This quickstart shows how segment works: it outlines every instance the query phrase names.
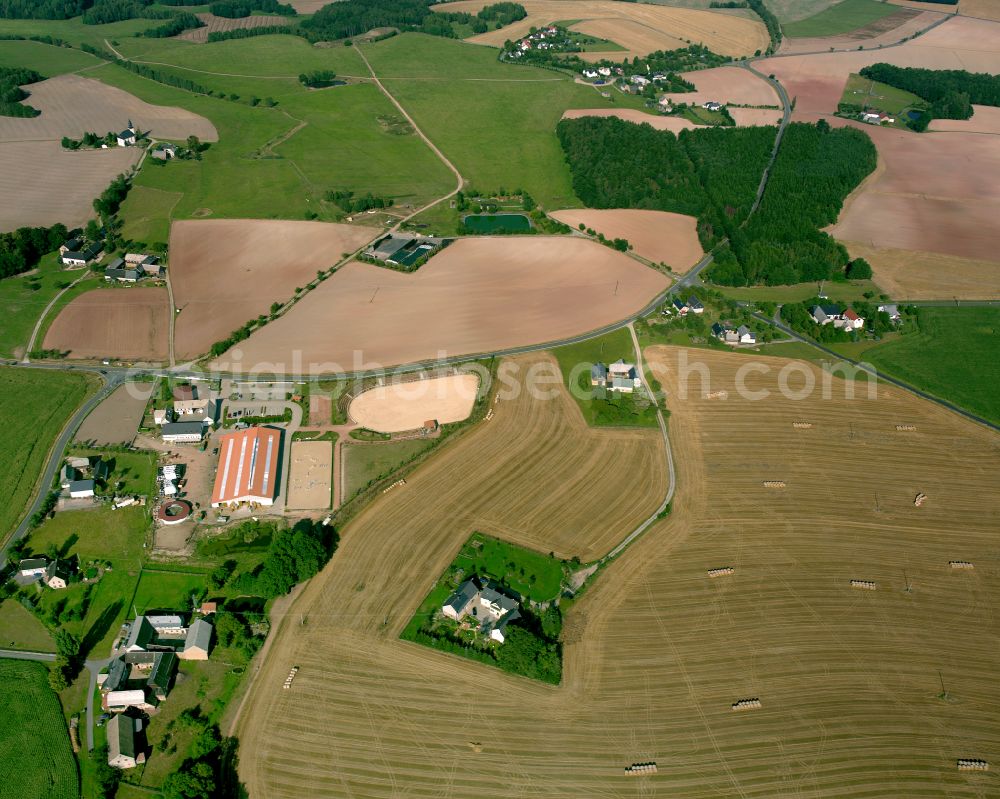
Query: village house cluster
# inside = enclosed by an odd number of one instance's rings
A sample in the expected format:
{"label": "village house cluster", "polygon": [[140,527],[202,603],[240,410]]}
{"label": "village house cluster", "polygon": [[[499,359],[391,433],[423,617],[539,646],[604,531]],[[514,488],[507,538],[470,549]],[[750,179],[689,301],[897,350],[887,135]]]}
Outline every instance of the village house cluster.
{"label": "village house cluster", "polygon": [[820,325],[833,324],[834,327],[848,331],[854,331],[863,329],[866,320],[861,317],[851,308],[843,309],[835,305],[829,305],[821,306],[817,305],[810,308],[810,315],[815,322]]}
{"label": "village house cluster", "polygon": [[219,401],[211,396],[202,396],[199,387],[192,385],[183,385],[173,388],[172,401],[167,407],[154,409],[153,414],[154,423],[161,428],[161,437],[164,442],[177,443],[200,443],[209,429],[217,424],[219,413]]}
{"label": "village house cluster", "polygon": [[502,644],[506,640],[508,624],[520,618],[519,601],[506,594],[500,584],[476,577],[472,577],[460,585],[456,592],[450,596],[440,610],[444,616],[457,622],[465,624],[492,640]]}

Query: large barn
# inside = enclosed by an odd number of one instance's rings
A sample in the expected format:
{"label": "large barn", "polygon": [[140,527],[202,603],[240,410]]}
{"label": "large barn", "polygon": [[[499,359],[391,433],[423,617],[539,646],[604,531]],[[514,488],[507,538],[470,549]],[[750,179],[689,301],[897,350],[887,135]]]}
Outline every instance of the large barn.
{"label": "large barn", "polygon": [[252,502],[264,505],[272,505],[278,492],[278,476],[281,453],[281,429],[268,427],[254,427],[240,431],[219,436],[219,460],[212,499],[212,507]]}

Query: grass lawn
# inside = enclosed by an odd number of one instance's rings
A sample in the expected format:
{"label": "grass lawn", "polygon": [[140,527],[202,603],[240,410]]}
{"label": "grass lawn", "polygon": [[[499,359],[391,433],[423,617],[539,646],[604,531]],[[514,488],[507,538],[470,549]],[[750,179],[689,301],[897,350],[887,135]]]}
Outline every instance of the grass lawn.
{"label": "grass lawn", "polygon": [[1000,309],[987,307],[947,308],[929,307],[918,310],[918,329],[866,350],[862,357],[881,371],[887,373],[995,423],[1000,423],[1000,364],[995,356],[1000,340]]}
{"label": "grass lawn", "polygon": [[844,0],[810,17],[782,25],[783,34],[791,38],[832,36],[850,32],[864,27],[878,20],[897,12],[898,8],[892,4],[873,0]]}
{"label": "grass lawn", "polygon": [[99,456],[104,460],[113,463],[113,469],[107,481],[108,489],[102,493],[110,495],[118,494],[151,496],[155,490],[157,459],[156,453],[142,451],[121,453],[83,447],[74,447],[70,449],[70,454],[90,457]]}
{"label": "grass lawn", "polygon": [[159,20],[135,19],[101,25],[84,25],[81,16],[66,20],[0,19],[0,35],[7,34],[26,36],[48,36],[65,40],[76,46],[86,43],[96,48],[105,49],[104,40],[109,39],[112,44],[125,42],[136,33],[163,24]]}
{"label": "grass lawn", "polygon": [[[815,296],[819,291],[819,285],[813,282],[783,286],[730,287],[713,285],[712,288],[729,298],[741,301],[754,302],[772,302],[777,303],[800,302]],[[823,282],[822,289],[831,302],[848,302],[864,300],[864,292],[872,292],[877,297],[882,291],[868,279],[848,282]]]}
{"label": "grass lawn", "polygon": [[[100,64],[101,60],[96,57],[78,50],[54,46],[32,41],[0,41],[0,67],[21,67],[35,70],[48,78]],[[8,20],[2,20],[0,24],[2,30]]]}
{"label": "grass lawn", "polygon": [[11,660],[0,660],[0,705],[3,709],[0,719],[0,760],[5,776],[0,785],[0,799],[74,799],[80,795],[79,778],[66,725],[58,698],[48,685],[48,669],[44,664]]}
{"label": "grass lawn", "polygon": [[[81,272],[76,270],[66,271],[58,261],[58,253],[50,253],[42,258],[36,270],[29,273],[0,280],[0,306],[5,311],[0,319],[0,357],[20,357],[29,342],[34,325],[50,301],[63,289],[79,277]],[[80,283],[79,291],[95,287],[101,279],[88,273],[87,278]],[[75,289],[68,292],[58,305],[62,307],[64,299],[67,303],[79,290]],[[36,346],[40,346],[44,336],[40,335]]]}
{"label": "grass lawn", "polygon": [[563,561],[547,555],[514,545],[477,532],[470,536],[453,561],[441,576],[408,623],[401,637],[410,639],[440,608],[459,584],[471,576],[486,576],[502,582],[509,588],[532,600],[543,602],[558,596],[562,581]]}
{"label": "grass lawn", "polygon": [[143,568],[132,602],[138,614],[143,614],[154,610],[186,612],[191,606],[191,595],[204,587],[206,578],[205,573],[190,573],[154,570],[150,568]]}
{"label": "grass lawn", "polygon": [[631,395],[605,391],[605,397],[596,396],[590,382],[590,367],[598,361],[608,365],[621,358],[630,363],[636,363],[636,355],[629,331],[623,328],[603,336],[553,350],[568,388],[579,406],[588,424],[592,426],[632,426],[657,427],[656,409],[641,390]]}
{"label": "grass lawn", "polygon": [[[92,560],[107,561],[113,565],[91,589],[89,608],[82,622],[66,622],[65,627],[82,638],[84,652],[94,651],[98,657],[105,657],[121,624],[130,612],[129,602],[139,577],[148,522],[144,508],[136,506],[117,510],[104,506],[93,510],[59,512],[32,532],[27,543],[32,552],[45,553],[51,545],[62,554],[76,554],[83,565]],[[47,607],[64,593],[71,607],[86,588],[79,584],[60,592],[47,591],[43,594],[42,607]]]}
{"label": "grass lawn", "polygon": [[0,648],[32,651],[55,652],[55,646],[52,638],[45,626],[15,598],[8,598],[0,604]]}
{"label": "grass lawn", "polygon": [[3,369],[0,373],[0,488],[0,531],[5,536],[14,529],[26,510],[38,479],[46,463],[49,451],[68,419],[95,387],[95,379],[83,375],[37,370]]}
{"label": "grass lawn", "polygon": [[726,117],[719,111],[714,111],[702,108],[698,106],[690,106],[683,110],[680,116],[691,121],[697,125],[707,125],[709,126],[722,125],[726,123]]}
{"label": "grass lawn", "polygon": [[414,439],[401,441],[372,444],[344,445],[341,453],[343,468],[346,468],[346,500],[367,486],[371,482],[387,476],[409,460],[433,446],[435,442],[431,440]]}

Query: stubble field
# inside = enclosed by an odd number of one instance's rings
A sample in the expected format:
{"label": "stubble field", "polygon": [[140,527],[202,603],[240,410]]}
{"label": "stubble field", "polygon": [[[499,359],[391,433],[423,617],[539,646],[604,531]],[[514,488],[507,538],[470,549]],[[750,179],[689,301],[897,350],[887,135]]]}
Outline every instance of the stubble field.
{"label": "stubble field", "polygon": [[[532,27],[539,27],[558,21],[577,20],[570,28],[613,41],[625,48],[626,52],[616,52],[614,57],[642,57],[655,50],[682,47],[689,41],[704,44],[717,53],[736,56],[753,54],[756,50],[767,48],[767,32],[759,21],[739,16],[696,9],[618,2],[611,0],[525,0],[526,18],[501,29],[472,37],[469,41],[499,47],[508,39],[516,39],[527,34]],[[485,0],[460,0],[434,8],[442,10],[474,13],[489,3]]]}
{"label": "stubble field", "polygon": [[129,360],[166,360],[168,353],[169,306],[166,288],[153,287],[134,287],[113,289],[96,289],[76,297],[59,313],[45,335],[42,348],[69,352],[71,358],[115,358]]}
{"label": "stubble field", "polygon": [[552,213],[555,218],[576,229],[581,223],[610,239],[625,238],[633,245],[635,253],[654,262],[667,264],[674,272],[682,274],[697,263],[704,255],[697,234],[697,221],[694,217],[663,211],[627,209],[570,209]]}
{"label": "stubble field", "polygon": [[659,116],[641,111],[637,109],[593,108],[595,109],[570,109],[564,112],[561,118],[572,119],[591,116],[600,117],[612,117],[637,124],[648,124],[656,130],[667,130],[678,133],[682,130],[696,127],[692,121],[679,117]]}
{"label": "stubble field", "polygon": [[[878,22],[860,29],[843,34],[830,36],[784,37],[778,51],[780,55],[799,53],[822,52],[831,48],[839,50],[856,49],[860,46],[871,48],[895,44],[924,30],[941,19],[946,12],[941,10],[932,10],[926,11],[903,9],[903,14],[887,16]],[[943,5],[937,9],[945,9]]]}
{"label": "stubble field", "polygon": [[669,285],[667,277],[610,248],[575,237],[528,236],[461,238],[436,255],[415,273],[404,273],[359,262],[349,263],[283,315],[213,362],[213,368],[236,371],[269,367],[298,374],[361,369],[375,365],[397,365],[448,356],[486,352],[558,340],[592,330],[633,315]]}
{"label": "stubble field", "polygon": [[83,442],[93,442],[98,445],[112,444],[117,445],[130,445],[135,438],[148,400],[152,393],[155,383],[127,383],[118,387],[111,395],[100,403],[86,418],[75,435],[75,440]]}
{"label": "stubble field", "polygon": [[291,21],[289,17],[269,15],[253,15],[241,18],[230,18],[216,16],[210,13],[200,13],[195,15],[206,24],[202,27],[186,31],[175,37],[180,40],[198,43],[207,43],[210,34],[269,26],[290,25]]}
{"label": "stubble field", "polygon": [[[681,399],[675,363],[679,350],[654,347],[649,353],[653,373],[671,393],[671,435],[679,482],[671,517],[655,526],[604,571],[566,618],[563,683],[547,687],[396,639],[401,627],[472,528],[565,554],[566,530],[605,529],[586,549],[595,554],[634,524],[636,508],[611,501],[638,490],[647,508],[661,495],[663,475],[623,461],[582,472],[577,449],[558,451],[559,402],[500,402],[495,418],[420,468],[400,492],[383,496],[344,530],[340,551],[296,601],[252,687],[241,723],[241,775],[252,795],[276,797],[345,795],[454,797],[484,794],[551,797],[669,795],[683,797],[810,795],[840,799],[880,795],[979,797],[990,791],[991,774],[957,772],[956,757],[1000,758],[995,681],[1000,664],[997,575],[993,565],[1000,466],[996,436],[895,389],[880,389],[878,399],[742,400],[733,389],[743,354],[700,353],[713,382]],[[776,390],[781,359],[761,359],[772,371],[749,378],[750,388]],[[653,760],[657,775],[625,778],[623,766]],[[893,469],[846,468],[837,451]],[[759,697],[763,708],[735,714],[733,701]],[[280,686],[292,663],[302,666],[290,691]],[[711,581],[707,569],[732,565],[736,574]],[[877,591],[852,590],[851,579],[874,580]],[[948,560],[973,561],[973,571],[950,570]],[[764,489],[764,480],[785,480],[785,490]],[[729,391],[728,399],[706,399],[707,389]],[[923,490],[929,499],[917,509],[912,498]],[[916,425],[913,432],[896,432],[899,422]],[[818,369],[800,367],[819,381]]]}
{"label": "stubble field", "polygon": [[780,102],[775,90],[764,80],[756,76],[748,70],[733,66],[728,66],[684,73],[682,77],[695,85],[696,92],[669,93],[665,95],[674,102],[700,105],[709,101],[757,106],[779,106]]}
{"label": "stubble field", "polygon": [[225,339],[237,328],[260,314],[267,314],[273,302],[283,303],[292,297],[296,289],[315,279],[318,270],[326,270],[374,237],[376,231],[368,228],[320,222],[236,219],[232,220],[193,220],[174,222],[171,228],[171,283],[177,308],[175,344],[177,357],[188,358],[204,354],[215,341]]}

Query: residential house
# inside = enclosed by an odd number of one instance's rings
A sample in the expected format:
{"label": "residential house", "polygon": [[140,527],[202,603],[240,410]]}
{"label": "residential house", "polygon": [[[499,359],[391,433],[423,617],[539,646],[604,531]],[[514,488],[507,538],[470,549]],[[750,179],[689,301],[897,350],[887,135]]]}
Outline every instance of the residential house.
{"label": "residential house", "polygon": [[581,72],[584,78],[593,80],[597,78],[599,73],[595,70],[589,69],[585,69]]}
{"label": "residential house", "polygon": [[84,246],[84,242],[81,238],[74,237],[64,242],[59,248],[60,256],[68,252],[75,252],[80,250]]}
{"label": "residential house", "polygon": [[471,617],[478,624],[480,632],[499,643],[505,642],[507,625],[520,617],[518,601],[504,592],[499,584],[473,577],[463,583],[442,607],[442,614],[457,621]]}
{"label": "residential house", "polygon": [[659,110],[663,113],[668,113],[672,112],[673,108],[672,103],[669,97],[664,96],[659,99],[658,104]]}
{"label": "residential house", "polygon": [[603,363],[599,362],[592,365],[591,370],[591,387],[605,387],[607,383],[608,375],[607,367]]}
{"label": "residential house", "polygon": [[608,366],[598,362],[591,367],[591,386],[623,393],[631,393],[641,384],[634,364],[626,363],[622,358]]}
{"label": "residential house", "polygon": [[77,469],[68,463],[65,463],[60,472],[60,484],[62,489],[68,489],[70,484],[78,480],[80,475]]}
{"label": "residential house", "polygon": [[185,384],[175,386],[172,391],[172,397],[174,401],[184,401],[198,398],[198,387],[193,384]]}
{"label": "residential house", "polygon": [[207,601],[202,603],[199,609],[199,613],[204,616],[207,616],[216,613],[218,609],[217,603],[212,601]]}
{"label": "residential house", "polygon": [[135,708],[147,712],[154,711],[159,704],[157,699],[142,689],[129,689],[131,690],[110,691],[103,696],[102,706],[106,711],[114,713],[121,713],[131,708]]}
{"label": "residential house", "polygon": [[688,309],[695,314],[702,314],[704,311],[704,306],[696,296],[692,295],[687,301]]}
{"label": "residential house", "polygon": [[21,579],[17,581],[26,583],[34,581],[41,577],[44,577],[48,564],[47,558],[30,558],[21,560],[18,565],[18,570],[17,577]]}
{"label": "residential house", "polygon": [[175,401],[173,407],[174,414],[178,422],[196,421],[214,426],[217,419],[217,403],[210,399],[195,399]]}
{"label": "residential house", "polygon": [[842,317],[842,312],[839,306],[831,305],[825,306],[815,306],[810,309],[810,315],[817,324],[823,325],[839,321]]}
{"label": "residential house", "polygon": [[738,342],[739,344],[753,345],[757,343],[755,334],[745,325],[741,325],[737,330]]}
{"label": "residential house", "polygon": [[76,469],[86,469],[90,467],[89,457],[80,456],[70,456],[67,460],[68,465]]}
{"label": "residential house", "polygon": [[160,143],[151,153],[151,157],[155,159],[166,161],[175,158],[177,154],[177,148],[175,145],[167,143]]}
{"label": "residential house", "polygon": [[846,330],[859,330],[863,328],[866,321],[858,315],[854,310],[849,308],[844,312],[840,327]]}
{"label": "residential house", "polygon": [[64,265],[71,266],[85,266],[96,258],[102,250],[103,243],[99,242],[95,242],[77,250],[68,250],[61,255],[61,261]]}
{"label": "residential house", "polygon": [[181,645],[187,633],[187,629],[179,615],[156,615],[154,616],[137,616],[133,622],[123,647],[126,653],[131,652],[160,651],[173,651]]}
{"label": "residential house", "polygon": [[901,315],[898,308],[898,305],[893,304],[878,305],[878,311],[888,314],[891,322],[898,323],[901,319]]}
{"label": "residential house", "polygon": [[188,628],[183,648],[177,656],[183,660],[208,660],[213,630],[213,626],[203,619],[197,619]]}
{"label": "residential house", "polygon": [[181,616],[174,614],[163,614],[159,615],[148,615],[144,617],[156,632],[158,636],[172,635],[177,636],[182,636],[186,634],[187,629]]}
{"label": "residential house", "polygon": [[650,84],[650,80],[646,77],[642,75],[632,75],[630,79],[631,83],[641,88],[644,88]]}
{"label": "residential house", "polygon": [[133,768],[145,762],[143,720],[124,712],[112,717],[107,723],[108,763],[112,767],[124,770]]}
{"label": "residential house", "polygon": [[163,267],[159,264],[157,256],[141,253],[126,253],[124,259],[126,264],[145,273],[146,275],[157,278],[162,276],[163,272]]}
{"label": "residential house", "polygon": [[739,336],[736,330],[731,327],[718,323],[714,323],[711,329],[712,335],[719,340],[729,344],[739,344]]}
{"label": "residential house", "polygon": [[722,104],[718,102],[714,101],[708,101],[702,104],[703,108],[710,111],[720,111],[722,108]]}
{"label": "residential house", "polygon": [[198,443],[202,441],[205,431],[205,427],[203,423],[199,421],[193,421],[191,422],[176,422],[164,424],[161,429],[161,436],[163,441],[174,443]]}
{"label": "residential house", "polygon": [[138,130],[133,124],[129,119],[127,128],[116,135],[117,145],[120,147],[132,146],[136,143]]}
{"label": "residential house", "polygon": [[153,414],[154,423],[158,426],[162,426],[171,422],[174,420],[172,409],[168,408],[163,409],[154,409]]}
{"label": "residential house", "polygon": [[136,283],[145,276],[145,272],[138,268],[126,264],[123,259],[119,257],[110,263],[105,269],[104,275],[106,280],[127,283]]}
{"label": "residential house", "polygon": [[84,480],[75,480],[69,484],[68,489],[70,498],[76,499],[85,498],[90,498],[95,496],[95,481],[92,479],[86,479]]}
{"label": "residential house", "polygon": [[598,74],[603,77],[610,77],[612,73],[611,69],[609,67],[603,66],[598,68]]}
{"label": "residential house", "polygon": [[880,115],[876,112],[863,112],[861,115],[861,120],[866,123],[871,124],[880,124]]}
{"label": "residential house", "polygon": [[674,296],[672,300],[672,304],[674,308],[679,314],[681,316],[686,316],[690,309],[689,305],[684,301],[678,297]]}
{"label": "residential house", "polygon": [[57,559],[50,562],[46,568],[44,574],[44,583],[51,589],[58,590],[67,588],[72,574],[68,564]]}

